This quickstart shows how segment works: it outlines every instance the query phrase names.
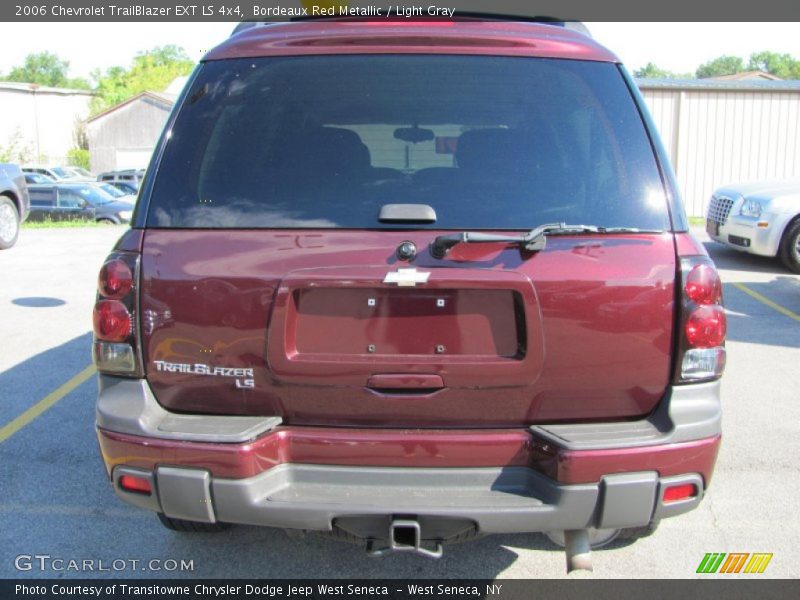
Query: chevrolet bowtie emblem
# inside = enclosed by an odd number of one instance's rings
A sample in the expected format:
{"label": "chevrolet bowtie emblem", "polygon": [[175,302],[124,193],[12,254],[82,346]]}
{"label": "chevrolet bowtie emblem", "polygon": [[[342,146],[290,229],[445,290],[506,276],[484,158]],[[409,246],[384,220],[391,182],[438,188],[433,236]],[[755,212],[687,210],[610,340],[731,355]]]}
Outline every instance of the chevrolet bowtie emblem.
{"label": "chevrolet bowtie emblem", "polygon": [[414,268],[399,268],[396,272],[388,272],[384,278],[383,283],[390,284],[396,284],[400,287],[413,287],[420,283],[426,283],[428,280],[431,273],[418,271]]}

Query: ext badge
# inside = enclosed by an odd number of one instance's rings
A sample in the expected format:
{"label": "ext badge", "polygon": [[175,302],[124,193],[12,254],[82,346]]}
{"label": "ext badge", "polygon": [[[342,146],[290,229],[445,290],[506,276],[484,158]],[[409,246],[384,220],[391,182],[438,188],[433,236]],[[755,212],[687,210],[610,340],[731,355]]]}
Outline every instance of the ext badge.
{"label": "ext badge", "polygon": [[395,284],[401,287],[413,287],[420,283],[427,283],[428,280],[431,273],[419,271],[415,268],[400,268],[396,271],[387,273],[382,283],[391,284]]}

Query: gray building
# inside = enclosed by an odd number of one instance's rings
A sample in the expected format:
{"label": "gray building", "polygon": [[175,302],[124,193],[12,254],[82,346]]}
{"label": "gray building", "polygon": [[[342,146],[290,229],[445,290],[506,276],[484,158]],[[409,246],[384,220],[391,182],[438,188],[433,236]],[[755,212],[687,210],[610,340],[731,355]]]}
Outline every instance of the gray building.
{"label": "gray building", "polygon": [[66,164],[68,151],[76,145],[75,128],[88,116],[91,91],[47,87],[29,83],[0,82],[0,151],[11,154],[11,160],[25,162],[38,162],[50,164]]}
{"label": "gray building", "polygon": [[124,101],[87,120],[86,129],[89,146],[91,170],[96,173],[112,170],[146,168],[148,164],[153,150],[176,98],[175,94],[146,91]]}

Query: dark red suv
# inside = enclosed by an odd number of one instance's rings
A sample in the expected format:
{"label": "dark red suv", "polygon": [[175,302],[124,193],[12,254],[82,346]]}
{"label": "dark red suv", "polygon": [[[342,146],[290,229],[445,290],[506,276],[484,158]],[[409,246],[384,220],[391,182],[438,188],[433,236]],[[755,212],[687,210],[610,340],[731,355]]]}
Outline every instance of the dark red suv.
{"label": "dark red suv", "polygon": [[100,375],[97,428],[102,454],[117,495],[131,504],[154,511],[171,529],[206,530],[233,523],[324,531],[365,542],[373,553],[404,549],[437,556],[444,542],[495,532],[563,532],[569,554],[621,531],[631,535],[697,506],[708,488],[720,441],[719,378],[723,370],[725,325],[720,279],[701,245],[690,234],[670,166],[636,87],[615,56],[586,35],[552,24],[458,20],[424,22],[355,20],[272,24],[243,30],[209,53],[195,71],[170,118],[142,186],[132,225],[102,267],[94,316],[94,357]]}

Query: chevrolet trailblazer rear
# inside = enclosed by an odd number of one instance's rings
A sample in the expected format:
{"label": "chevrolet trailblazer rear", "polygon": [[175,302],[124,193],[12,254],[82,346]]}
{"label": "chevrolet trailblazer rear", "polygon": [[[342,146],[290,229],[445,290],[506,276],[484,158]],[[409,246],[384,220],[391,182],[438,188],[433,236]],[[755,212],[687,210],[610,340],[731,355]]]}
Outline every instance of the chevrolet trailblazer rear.
{"label": "chevrolet trailblazer rear", "polygon": [[237,34],[207,55],[187,85],[146,174],[131,230],[122,237],[101,271],[95,313],[95,361],[101,377],[96,426],[104,460],[116,494],[131,504],[154,511],[173,530],[213,530],[232,523],[315,530],[362,542],[374,554],[402,550],[438,557],[445,543],[490,533],[547,532],[575,558],[586,545],[649,532],[660,520],[696,508],[708,488],[720,440],[719,380],[724,364],[725,321],[719,277],[701,245],[690,236],[670,167],[634,85],[614,55],[584,35],[556,25],[483,21],[413,22],[328,21],[258,26]]}

